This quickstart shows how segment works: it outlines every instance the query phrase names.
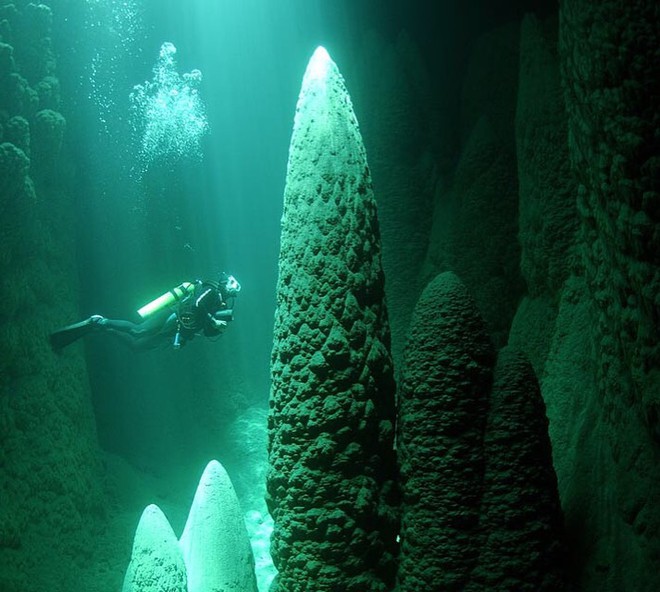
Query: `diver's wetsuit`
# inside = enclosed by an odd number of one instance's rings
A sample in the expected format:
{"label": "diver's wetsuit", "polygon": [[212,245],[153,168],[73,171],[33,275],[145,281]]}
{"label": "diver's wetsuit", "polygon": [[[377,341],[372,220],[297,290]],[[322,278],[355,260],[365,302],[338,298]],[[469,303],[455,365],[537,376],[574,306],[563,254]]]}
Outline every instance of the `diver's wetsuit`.
{"label": "diver's wetsuit", "polygon": [[99,330],[110,332],[135,349],[141,350],[152,349],[164,343],[166,336],[173,342],[177,326],[177,314],[167,311],[164,313],[155,315],[138,324],[126,320],[102,318],[95,323]]}
{"label": "diver's wetsuit", "polygon": [[[179,337],[178,343],[182,345],[194,338],[194,336],[201,333],[207,337],[214,337],[220,335],[224,327],[223,320],[231,320],[232,312],[217,286],[210,283],[196,283],[193,295],[184,301],[175,314],[173,321],[176,325],[176,333]],[[166,324],[173,320],[168,317]]]}
{"label": "diver's wetsuit", "polygon": [[91,332],[107,332],[117,337],[136,350],[147,350],[163,345],[171,345],[178,349],[199,334],[209,337],[220,336],[228,321],[232,320],[232,311],[223,297],[221,286],[215,283],[197,281],[192,294],[179,304],[175,311],[170,308],[154,314],[139,324],[127,320],[109,319],[96,314],[85,321],[66,327],[50,335],[51,345],[57,351]]}
{"label": "diver's wetsuit", "polygon": [[128,342],[134,349],[151,349],[164,343],[179,348],[200,333],[207,337],[214,337],[220,335],[224,326],[220,321],[231,318],[232,312],[222,298],[217,286],[211,284],[198,282],[195,286],[194,292],[180,304],[175,312],[168,310],[150,317],[138,324],[126,320],[102,319],[97,322],[100,329],[109,331]]}

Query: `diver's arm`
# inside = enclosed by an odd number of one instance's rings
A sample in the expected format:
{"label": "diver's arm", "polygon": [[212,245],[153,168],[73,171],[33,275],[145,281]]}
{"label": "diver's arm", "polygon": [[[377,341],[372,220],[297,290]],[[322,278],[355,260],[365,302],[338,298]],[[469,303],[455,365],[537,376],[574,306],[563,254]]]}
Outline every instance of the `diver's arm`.
{"label": "diver's arm", "polygon": [[229,322],[233,320],[233,310],[226,308],[219,310],[212,314],[208,312],[207,317],[207,322],[204,331],[207,336],[218,335],[224,331],[227,327]]}
{"label": "diver's arm", "polygon": [[[195,308],[208,312],[213,309],[220,305],[224,304],[220,298],[218,293],[211,288],[207,288],[195,301]],[[216,299],[216,302],[213,300]]]}

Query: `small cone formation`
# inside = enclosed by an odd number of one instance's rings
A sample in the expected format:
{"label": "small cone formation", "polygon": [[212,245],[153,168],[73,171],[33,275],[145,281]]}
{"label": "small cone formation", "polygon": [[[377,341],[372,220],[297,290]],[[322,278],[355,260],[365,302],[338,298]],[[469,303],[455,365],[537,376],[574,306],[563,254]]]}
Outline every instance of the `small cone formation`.
{"label": "small cone formation", "polygon": [[218,592],[257,592],[257,588],[252,551],[236,494],[226,471],[218,461],[213,460],[207,465],[197,489],[181,539],[177,539],[167,519],[159,508],[154,503],[144,510],[136,531],[131,559],[125,577],[122,592]]}

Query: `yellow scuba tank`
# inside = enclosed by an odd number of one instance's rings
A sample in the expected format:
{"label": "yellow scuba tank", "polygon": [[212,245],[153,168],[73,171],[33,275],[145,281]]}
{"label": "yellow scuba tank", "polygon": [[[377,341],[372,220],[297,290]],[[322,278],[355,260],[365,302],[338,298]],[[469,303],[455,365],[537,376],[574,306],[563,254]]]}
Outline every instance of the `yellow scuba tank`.
{"label": "yellow scuba tank", "polygon": [[160,296],[142,307],[136,312],[144,319],[165,308],[180,302],[190,295],[194,292],[194,284],[187,282],[183,282],[183,283]]}

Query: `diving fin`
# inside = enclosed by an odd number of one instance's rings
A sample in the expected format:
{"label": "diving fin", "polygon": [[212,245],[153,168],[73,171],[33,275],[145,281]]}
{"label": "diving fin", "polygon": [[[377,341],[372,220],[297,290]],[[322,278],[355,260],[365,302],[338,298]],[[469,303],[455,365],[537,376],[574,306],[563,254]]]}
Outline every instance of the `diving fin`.
{"label": "diving fin", "polygon": [[99,321],[104,318],[99,315],[95,315],[85,320],[68,326],[50,334],[49,339],[52,349],[57,352],[86,335],[100,326]]}

